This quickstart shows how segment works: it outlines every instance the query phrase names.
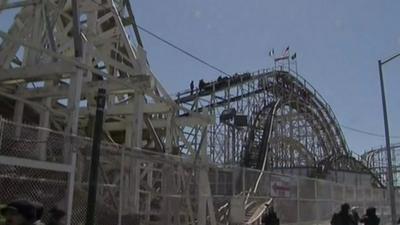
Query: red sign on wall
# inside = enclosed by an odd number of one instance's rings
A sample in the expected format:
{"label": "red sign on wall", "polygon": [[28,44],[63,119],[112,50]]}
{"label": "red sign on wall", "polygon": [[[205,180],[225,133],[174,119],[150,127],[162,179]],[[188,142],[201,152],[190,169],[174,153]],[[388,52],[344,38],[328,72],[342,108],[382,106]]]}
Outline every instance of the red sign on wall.
{"label": "red sign on wall", "polygon": [[291,195],[291,187],[290,189],[291,183],[291,179],[288,177],[284,177],[272,176],[271,179],[271,196],[274,197],[289,198]]}

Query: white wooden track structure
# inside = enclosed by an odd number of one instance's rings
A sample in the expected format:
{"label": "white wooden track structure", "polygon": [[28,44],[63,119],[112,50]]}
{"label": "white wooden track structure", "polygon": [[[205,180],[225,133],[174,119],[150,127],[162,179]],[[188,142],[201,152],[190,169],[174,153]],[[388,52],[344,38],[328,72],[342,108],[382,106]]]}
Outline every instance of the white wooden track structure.
{"label": "white wooden track structure", "polygon": [[[109,142],[118,143],[132,149],[144,149],[178,155],[181,145],[196,158],[200,165],[205,154],[206,138],[203,145],[196,145],[196,149],[185,137],[183,129],[193,128],[202,133],[207,133],[207,126],[211,121],[209,116],[193,112],[180,106],[172,100],[149,68],[145,52],[134,19],[129,1],[100,0],[32,0],[14,1],[0,0],[0,13],[13,9],[19,10],[9,31],[0,30],[1,43],[0,48],[0,94],[2,101],[2,115],[18,124],[27,123],[64,132],[66,136],[91,136],[94,125],[95,97],[99,88],[105,88],[107,92],[106,114],[104,121],[104,137]],[[205,224],[206,218],[214,218],[212,204],[204,196],[210,193],[208,182],[206,165],[204,165],[196,182],[199,187],[199,203],[196,207],[195,217],[198,224]],[[162,167],[145,164],[146,169],[139,169],[138,163],[125,163],[126,170],[141,173],[140,177],[153,175],[153,169],[159,171],[168,170],[168,166]],[[127,205],[127,211],[139,213],[138,204],[127,198],[123,205]],[[130,194],[139,184],[127,178],[125,191]],[[47,148],[44,143],[35,157],[39,160],[46,160]],[[176,187],[170,187],[163,182],[162,193],[177,192]],[[68,153],[68,142],[63,156],[71,154],[71,158],[65,160],[76,160],[77,152]],[[174,224],[173,219],[163,217],[164,224]],[[43,131],[38,139],[43,140],[50,133]],[[177,117],[179,111],[189,113],[184,117]],[[14,130],[17,138],[21,133],[21,127]],[[163,203],[163,209],[168,208],[171,212],[171,204]],[[138,193],[132,195],[140,201]],[[180,183],[171,179],[170,183]],[[150,220],[148,213],[144,219]],[[113,166],[120,168],[120,163]],[[208,216],[207,210],[213,213]]]}
{"label": "white wooden track structure", "polygon": [[[174,99],[170,97],[150,69],[129,0],[0,0],[0,13],[10,10],[18,10],[9,30],[0,29],[0,115],[16,125],[9,134],[14,142],[24,142],[24,122],[39,127],[33,159],[41,162],[48,161],[52,148],[44,141],[55,137],[52,132],[61,132],[63,138],[61,158],[72,165],[68,180],[70,194],[67,200],[68,224],[78,224],[82,222],[73,206],[81,194],[85,192],[85,182],[90,153],[87,140],[79,137],[91,137],[94,125],[96,94],[99,88],[106,88],[107,98],[104,122],[104,141],[113,144],[103,146],[102,158],[103,182],[111,185],[119,183],[119,191],[105,191],[99,207],[104,211],[118,208],[119,224],[132,224],[125,215],[133,215],[145,224],[208,224],[227,223],[228,198],[217,204],[211,196],[209,162],[222,166],[243,166],[259,170],[294,169],[310,169],[310,177],[325,178],[330,170],[343,169],[352,172],[370,173],[363,163],[352,156],[347,146],[339,125],[330,107],[314,88],[298,75],[289,69],[265,70],[254,73],[237,74],[205,83],[198,89],[184,91]],[[261,174],[235,188],[234,178],[228,185],[234,189],[223,194],[246,196],[248,219],[246,224],[256,224],[265,207],[266,196],[256,201],[247,201],[260,188]],[[77,148],[75,138],[83,143]],[[111,225],[104,221],[98,220],[99,224]],[[238,173],[238,180],[246,173]],[[6,142],[0,138],[0,144]]]}

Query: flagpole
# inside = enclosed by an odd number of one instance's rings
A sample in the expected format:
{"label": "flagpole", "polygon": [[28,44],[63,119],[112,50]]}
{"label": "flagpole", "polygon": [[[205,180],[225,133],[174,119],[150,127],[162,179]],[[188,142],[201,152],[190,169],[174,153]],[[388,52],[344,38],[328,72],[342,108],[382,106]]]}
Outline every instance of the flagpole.
{"label": "flagpole", "polygon": [[298,70],[297,59],[297,53],[296,52],[290,57],[291,61],[293,61],[295,67],[295,71],[293,71],[297,74],[298,74]]}
{"label": "flagpole", "polygon": [[274,52],[274,49],[273,49],[269,51],[269,56],[273,58],[274,64],[274,70],[276,70],[276,60]]}

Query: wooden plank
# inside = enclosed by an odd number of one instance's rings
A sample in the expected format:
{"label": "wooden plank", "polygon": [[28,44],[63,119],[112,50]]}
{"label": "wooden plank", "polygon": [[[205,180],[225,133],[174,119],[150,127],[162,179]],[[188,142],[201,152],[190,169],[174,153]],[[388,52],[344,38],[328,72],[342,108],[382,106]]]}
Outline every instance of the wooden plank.
{"label": "wooden plank", "polygon": [[12,2],[10,3],[0,4],[0,11],[2,10],[15,8],[28,6],[31,5],[36,4],[40,1],[36,0],[25,0],[27,1]]}
{"label": "wooden plank", "polygon": [[70,165],[58,163],[43,161],[29,159],[25,158],[21,158],[6,156],[0,156],[0,164],[14,166],[27,167],[37,169],[49,170],[53,171],[64,172],[70,172],[72,168],[71,167]]}
{"label": "wooden plank", "polygon": [[39,65],[28,66],[10,69],[0,69],[0,81],[2,82],[12,80],[18,80],[22,79],[31,81],[37,79],[44,80],[44,78],[54,78],[55,76],[59,76],[63,74],[72,73],[76,73],[76,68],[72,65],[65,62],[54,62],[56,63],[37,64]]}
{"label": "wooden plank", "polygon": [[[116,82],[115,80],[93,81],[84,83],[83,86],[82,95],[83,97],[97,92],[98,88],[102,87],[106,87],[107,93],[109,94],[134,93],[135,90],[143,88],[151,88],[151,81],[148,79],[140,79],[139,76],[135,77],[123,79],[120,79],[121,82]],[[59,86],[46,87],[40,88],[30,89],[26,89],[18,91],[17,95],[24,98],[31,99],[48,97],[59,98],[63,98],[67,96],[69,87],[68,85],[61,85]],[[127,88],[127,86],[122,84],[122,82],[131,84],[132,88]]]}

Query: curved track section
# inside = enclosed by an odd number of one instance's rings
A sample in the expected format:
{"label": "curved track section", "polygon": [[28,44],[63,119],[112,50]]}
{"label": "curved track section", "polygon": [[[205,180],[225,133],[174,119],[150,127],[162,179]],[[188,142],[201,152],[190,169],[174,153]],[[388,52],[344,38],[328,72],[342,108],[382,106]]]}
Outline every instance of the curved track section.
{"label": "curved track section", "polygon": [[277,102],[273,102],[266,106],[257,114],[256,119],[252,127],[249,131],[247,150],[244,153],[244,158],[243,162],[244,166],[249,167],[260,169],[265,168],[266,164],[268,160],[268,156],[270,152],[269,144],[273,130],[273,126],[275,117],[275,114],[280,103],[278,100]]}
{"label": "curved track section", "polygon": [[[252,74],[248,73],[236,74],[230,77],[220,77],[215,81],[210,82],[200,81],[198,88],[179,93],[176,102],[184,106],[189,107],[195,111],[206,111],[215,118],[215,123],[209,130],[208,150],[210,158],[216,163],[225,164],[240,164],[248,167],[260,169],[289,168],[317,168],[324,159],[351,155],[338,122],[333,112],[328,104],[318,92],[301,76],[291,71],[262,70]],[[188,139],[195,140],[197,136],[188,131]],[[352,170],[359,171],[360,167],[355,166]],[[340,169],[341,163],[332,167]]]}
{"label": "curved track section", "polygon": [[[387,157],[386,148],[381,146],[381,147],[374,148],[370,150],[365,152],[361,157],[361,158],[365,163],[376,175],[382,183],[386,185],[387,181]],[[399,161],[400,153],[400,143],[396,143],[391,145],[393,163],[392,161],[394,184],[394,185],[398,187],[400,186],[400,179],[399,181],[400,173],[400,159]]]}

